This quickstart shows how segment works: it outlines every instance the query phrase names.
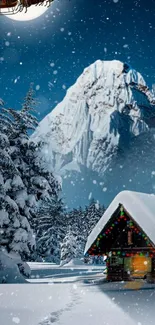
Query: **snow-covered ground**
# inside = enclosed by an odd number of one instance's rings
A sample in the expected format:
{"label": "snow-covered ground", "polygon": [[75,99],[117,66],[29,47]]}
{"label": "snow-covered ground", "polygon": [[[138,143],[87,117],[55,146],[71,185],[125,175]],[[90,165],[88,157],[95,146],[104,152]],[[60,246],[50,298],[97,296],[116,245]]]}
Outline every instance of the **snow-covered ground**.
{"label": "snow-covered ground", "polygon": [[31,280],[28,281],[32,283],[40,282],[44,283],[59,282],[77,281],[81,280],[81,278],[89,277],[93,275],[96,276],[97,275],[103,276],[102,274],[105,269],[105,266],[98,266],[83,264],[78,265],[73,263],[70,263],[62,267],[54,264],[46,263],[29,263],[29,265],[32,271],[31,276]]}
{"label": "snow-covered ground", "polygon": [[[86,273],[81,275],[81,264],[79,267],[80,272],[78,276],[74,275],[74,271],[77,273],[78,266],[72,271],[74,276],[70,277],[66,272],[66,268],[62,268],[64,271],[63,277],[42,278],[38,278],[38,282],[46,281],[46,284],[37,283],[25,284],[1,285],[0,290],[0,325],[11,325],[15,324],[28,325],[50,325],[54,323],[61,325],[97,325],[101,323],[105,325],[154,325],[155,313],[155,286],[150,285],[140,286],[140,290],[132,290],[130,286],[126,285],[125,283],[113,284],[104,283],[103,275],[101,273],[102,269],[89,267],[95,274],[90,274]],[[40,263],[31,265],[33,272],[37,269],[38,273],[44,269],[44,271],[58,269],[58,267],[47,264],[41,265]]]}

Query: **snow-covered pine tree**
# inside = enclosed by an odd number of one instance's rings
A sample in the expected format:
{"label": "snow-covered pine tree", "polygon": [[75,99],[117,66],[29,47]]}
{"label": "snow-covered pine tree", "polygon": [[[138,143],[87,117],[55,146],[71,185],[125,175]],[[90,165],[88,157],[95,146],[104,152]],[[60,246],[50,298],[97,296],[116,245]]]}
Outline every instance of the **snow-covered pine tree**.
{"label": "snow-covered pine tree", "polygon": [[57,195],[56,195],[50,198],[50,200],[42,202],[42,203],[39,210],[37,214],[37,218],[38,222],[36,229],[37,229],[36,239],[37,245],[37,257],[42,257],[45,259],[44,260],[52,262],[58,264],[60,263],[60,243],[62,242],[65,235],[65,230],[66,230],[65,226],[63,210],[63,205],[62,201],[58,199]]}
{"label": "snow-covered pine tree", "polygon": [[74,209],[66,214],[66,218],[65,219],[68,224],[69,225],[76,236],[76,257],[79,258],[83,257],[85,244],[86,242],[88,230],[87,229],[87,223],[86,223],[84,210],[80,207],[78,209]]}
{"label": "snow-covered pine tree", "polygon": [[[10,188],[10,197],[14,200],[17,205],[19,212],[20,216],[22,217],[23,223],[26,222],[27,218],[30,219],[30,209],[36,206],[34,197],[29,195],[27,190],[29,183],[28,185],[27,179],[29,178],[32,171],[32,167],[27,159],[27,152],[29,149],[29,131],[34,129],[37,124],[37,121],[35,117],[31,115],[30,111],[33,110],[33,106],[34,102],[33,97],[33,89],[31,84],[30,90],[27,95],[25,100],[21,111],[16,111],[10,108],[6,109],[2,108],[0,115],[0,125],[8,136],[9,142],[9,154],[12,161],[18,173],[18,177],[14,175],[13,183],[13,187]],[[34,247],[34,237],[31,233],[33,240],[33,249]],[[21,258],[24,258],[23,253]],[[30,228],[29,224],[26,225]],[[31,157],[33,156],[31,151]],[[28,258],[32,254],[29,254]]]}
{"label": "snow-covered pine tree", "polygon": [[[36,103],[34,96],[33,85],[31,84],[30,88],[26,96],[21,110],[16,111],[12,109],[6,109],[4,112],[7,117],[11,119],[13,127],[9,133],[10,142],[11,150],[10,154],[13,161],[20,174],[23,183],[25,187],[27,192],[27,197],[25,203],[21,200],[26,196],[21,195],[21,197],[18,196],[18,203],[20,210],[21,214],[26,216],[28,219],[32,228],[33,228],[36,234],[37,230],[37,212],[39,207],[46,201],[51,200],[58,200],[58,194],[60,187],[57,181],[52,174],[43,168],[39,159],[38,158],[38,152],[40,149],[40,144],[35,143],[29,139],[29,134],[34,130],[38,123],[36,118],[34,115],[34,110]],[[22,205],[20,204],[22,201]]]}
{"label": "snow-covered pine tree", "polygon": [[61,265],[65,264],[69,262],[74,258],[77,258],[77,249],[76,234],[70,225],[67,230],[66,234],[63,241],[61,245]]}
{"label": "snow-covered pine tree", "polygon": [[73,212],[72,228],[74,232],[75,234],[76,232],[76,244],[77,252],[76,250],[77,258],[79,258],[83,257],[85,245],[87,237],[88,230],[87,229],[87,224],[85,218],[84,210],[80,207],[78,209],[74,209],[71,213],[72,214]]}
{"label": "snow-covered pine tree", "polygon": [[[32,231],[26,218],[20,214],[19,208],[16,200],[20,191],[24,191],[24,185],[21,179],[20,175],[11,158],[10,153],[10,144],[9,140],[7,136],[7,129],[9,134],[9,132],[12,127],[11,122],[8,117],[3,114],[3,110],[1,110],[0,115],[0,124],[1,128],[0,139],[0,249],[4,249],[9,253],[15,253],[26,259],[30,254],[33,249],[34,245],[34,240]],[[5,132],[6,134],[2,133]]]}
{"label": "snow-covered pine tree", "polygon": [[[48,202],[54,204],[52,211],[52,213],[55,206],[59,207],[60,205],[59,197],[61,189],[60,183],[58,181],[55,176],[44,167],[42,166],[42,162],[39,158],[40,143],[39,143],[36,148],[36,149],[35,153],[31,157],[31,165],[33,162],[33,168],[32,168],[34,173],[31,176],[29,184],[29,190],[30,196],[31,198],[35,198],[37,210],[33,207],[32,206],[31,213],[31,223],[33,228],[37,230],[38,226],[36,225],[40,224],[39,218],[42,210],[42,214],[46,214],[46,213],[49,208]],[[36,146],[36,144],[32,142],[30,142],[30,146]],[[44,208],[45,210],[47,211],[43,212]],[[46,210],[46,205],[47,205],[47,209]],[[39,208],[39,212],[38,214],[38,210]],[[56,212],[57,214],[57,209]]]}
{"label": "snow-covered pine tree", "polygon": [[[12,109],[2,109],[0,115],[0,121],[1,129],[9,136],[4,135],[3,138],[8,140],[8,149],[10,160],[16,172],[12,172],[13,178],[9,183],[8,175],[6,180],[7,188],[7,194],[10,194],[10,205],[13,201],[15,206],[23,225],[26,228],[26,222],[29,229],[29,240],[33,237],[27,219],[28,219],[37,234],[37,227],[39,223],[37,219],[37,215],[38,207],[41,207],[43,215],[44,215],[45,202],[52,202],[53,206],[51,211],[52,215],[57,216],[57,222],[60,216],[60,202],[58,198],[60,187],[58,182],[51,173],[42,168],[40,162],[37,158],[36,151],[38,152],[40,146],[29,140],[29,132],[34,129],[37,124],[36,118],[30,113],[33,109],[33,105],[35,102],[33,99],[33,90],[31,86],[23,105],[21,111],[15,111]],[[50,237],[54,244],[58,239],[59,243],[62,239],[62,234],[60,237],[60,232],[56,235],[56,222],[53,226],[53,232],[52,229],[52,219],[51,221],[50,228],[47,229],[48,233],[48,238]],[[30,251],[26,250],[26,252],[22,251],[20,256],[24,259],[30,257]],[[55,244],[55,248],[53,255],[55,254],[57,259],[60,254],[60,248],[56,251],[56,247],[58,244]],[[1,188],[3,184],[3,177],[1,177]],[[20,223],[16,223],[16,224],[17,231]],[[22,234],[18,231],[18,236]],[[3,147],[7,148],[6,143]],[[4,167],[2,172],[5,172]],[[59,221],[60,226],[61,228],[61,223]],[[4,156],[3,152],[2,156]],[[54,238],[55,234],[56,238]]]}
{"label": "snow-covered pine tree", "polygon": [[76,257],[78,258],[83,257],[84,251],[85,246],[87,239],[88,236],[102,216],[105,211],[105,210],[104,206],[101,206],[98,201],[96,203],[94,199],[92,199],[89,206],[86,206],[83,210],[80,206],[78,209],[74,209],[68,213],[67,212],[66,219],[67,221],[76,236]]}
{"label": "snow-covered pine tree", "polygon": [[[23,106],[21,110],[14,110],[10,108],[4,109],[3,107],[1,116],[2,122],[6,121],[5,122],[7,133],[9,139],[10,145],[10,156],[14,164],[20,175],[26,191],[25,195],[21,191],[18,195],[18,203],[21,214],[25,216],[30,219],[29,209],[29,205],[35,206],[35,200],[27,194],[29,194],[27,190],[29,186],[27,180],[29,179],[32,172],[32,166],[31,161],[35,149],[33,145],[33,149],[29,150],[29,132],[35,129],[37,122],[36,117],[30,113],[34,110],[33,106],[34,104],[33,93],[33,89],[31,85],[27,95],[26,96]],[[31,151],[31,160],[30,158],[30,152],[28,156],[28,151]]]}
{"label": "snow-covered pine tree", "polygon": [[103,215],[105,211],[105,207],[101,205],[100,204],[99,202],[92,199],[89,205],[85,209],[85,222],[87,223],[88,231],[87,236],[88,236],[96,225],[97,223]]}

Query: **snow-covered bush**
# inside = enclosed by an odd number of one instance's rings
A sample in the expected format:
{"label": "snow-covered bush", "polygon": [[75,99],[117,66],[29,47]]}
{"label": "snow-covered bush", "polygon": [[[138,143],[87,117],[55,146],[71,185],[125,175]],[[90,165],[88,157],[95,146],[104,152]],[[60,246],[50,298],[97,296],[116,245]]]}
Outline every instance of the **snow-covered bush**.
{"label": "snow-covered bush", "polygon": [[26,281],[22,275],[21,274],[17,265],[13,259],[6,254],[4,252],[0,251],[0,283],[26,283]]}
{"label": "snow-covered bush", "polygon": [[7,252],[6,254],[7,256],[12,259],[15,264],[17,265],[20,272],[24,277],[25,278],[30,278],[31,272],[30,266],[25,262],[23,261],[22,260],[20,255],[13,252],[9,254]]}
{"label": "snow-covered bush", "polygon": [[78,258],[73,258],[75,259],[71,259],[68,263],[62,265],[65,266],[73,267],[76,266],[84,266],[85,264],[83,260]]}

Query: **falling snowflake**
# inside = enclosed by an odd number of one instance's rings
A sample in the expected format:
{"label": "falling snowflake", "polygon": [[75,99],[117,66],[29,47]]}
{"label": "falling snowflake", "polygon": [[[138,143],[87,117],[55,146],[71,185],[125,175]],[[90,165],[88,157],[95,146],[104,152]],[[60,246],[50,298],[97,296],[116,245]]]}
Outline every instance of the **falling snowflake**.
{"label": "falling snowflake", "polygon": [[53,83],[49,81],[48,84],[49,89],[51,90],[54,86],[54,84]]}
{"label": "falling snowflake", "polygon": [[40,85],[36,85],[36,90],[39,90],[40,89]]}
{"label": "falling snowflake", "polygon": [[20,319],[17,317],[13,317],[12,320],[14,323],[19,324],[20,323]]}
{"label": "falling snowflake", "polygon": [[90,192],[88,199],[91,200],[92,196],[92,192]]}
{"label": "falling snowflake", "polygon": [[8,42],[7,40],[5,43],[6,46],[9,46],[10,44],[9,40]]}
{"label": "falling snowflake", "polygon": [[19,76],[14,80],[14,84],[17,83],[17,82],[20,78],[20,76]]}

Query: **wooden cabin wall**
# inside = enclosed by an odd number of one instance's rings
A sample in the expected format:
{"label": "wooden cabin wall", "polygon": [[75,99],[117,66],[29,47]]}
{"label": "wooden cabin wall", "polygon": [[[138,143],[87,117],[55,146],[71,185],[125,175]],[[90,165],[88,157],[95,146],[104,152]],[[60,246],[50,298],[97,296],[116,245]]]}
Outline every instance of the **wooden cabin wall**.
{"label": "wooden cabin wall", "polygon": [[155,280],[155,258],[152,258],[152,267],[151,274],[152,272],[152,276]]}

